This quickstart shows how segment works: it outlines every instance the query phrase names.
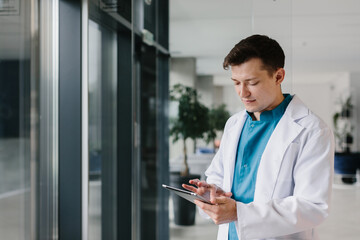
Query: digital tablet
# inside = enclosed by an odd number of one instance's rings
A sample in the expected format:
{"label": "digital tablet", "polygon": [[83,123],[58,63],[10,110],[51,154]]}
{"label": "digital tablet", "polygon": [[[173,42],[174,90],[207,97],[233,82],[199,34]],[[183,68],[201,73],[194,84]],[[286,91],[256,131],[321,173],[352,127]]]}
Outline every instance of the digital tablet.
{"label": "digital tablet", "polygon": [[188,191],[181,189],[176,188],[171,186],[168,186],[164,184],[162,184],[162,188],[163,187],[167,189],[185,199],[193,203],[195,199],[202,201],[208,204],[212,204],[209,200],[193,192]]}

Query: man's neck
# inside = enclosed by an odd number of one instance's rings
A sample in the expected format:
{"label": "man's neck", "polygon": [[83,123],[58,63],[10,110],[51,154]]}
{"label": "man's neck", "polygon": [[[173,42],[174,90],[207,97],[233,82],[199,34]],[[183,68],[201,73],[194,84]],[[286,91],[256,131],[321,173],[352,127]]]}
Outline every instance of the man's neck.
{"label": "man's neck", "polygon": [[261,112],[255,112],[251,113],[252,120],[254,121],[258,121],[260,120],[260,116],[262,112],[266,111],[270,111],[274,109],[282,103],[285,98],[283,94],[280,95],[282,96],[280,96],[278,101],[275,101],[278,103],[276,104],[270,108],[265,110]]}

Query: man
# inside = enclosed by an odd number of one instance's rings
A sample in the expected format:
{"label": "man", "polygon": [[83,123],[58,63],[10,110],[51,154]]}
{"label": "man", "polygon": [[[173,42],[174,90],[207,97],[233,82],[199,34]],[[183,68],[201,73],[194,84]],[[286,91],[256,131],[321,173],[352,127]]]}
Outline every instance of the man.
{"label": "man", "polygon": [[207,181],[191,180],[189,184],[182,187],[202,195],[209,195],[212,205],[196,200],[196,205],[219,226],[218,239],[318,239],[314,227],[321,223],[328,215],[333,173],[334,144],[332,130],[306,107],[296,95],[283,94],[280,88],[285,76],[284,63],[284,52],[276,41],[266,36],[254,35],[239,42],[224,59],[225,70],[230,66],[235,89],[246,109],[232,116],[226,123],[220,147],[206,173]]}

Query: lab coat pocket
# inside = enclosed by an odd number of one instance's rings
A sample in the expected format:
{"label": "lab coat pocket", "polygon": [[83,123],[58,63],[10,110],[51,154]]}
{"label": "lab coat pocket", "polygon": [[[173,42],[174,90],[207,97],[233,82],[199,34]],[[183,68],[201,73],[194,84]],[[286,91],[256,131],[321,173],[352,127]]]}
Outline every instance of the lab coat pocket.
{"label": "lab coat pocket", "polygon": [[294,184],[292,180],[287,180],[279,179],[275,187],[274,194],[273,193],[273,198],[278,199],[284,198],[289,196],[293,195]]}
{"label": "lab coat pocket", "polygon": [[293,141],[289,146],[284,156],[282,163],[276,183],[274,191],[273,198],[282,198],[287,197],[293,195],[293,191],[295,183],[294,184],[293,172],[296,161],[299,148],[299,144],[297,141]]}

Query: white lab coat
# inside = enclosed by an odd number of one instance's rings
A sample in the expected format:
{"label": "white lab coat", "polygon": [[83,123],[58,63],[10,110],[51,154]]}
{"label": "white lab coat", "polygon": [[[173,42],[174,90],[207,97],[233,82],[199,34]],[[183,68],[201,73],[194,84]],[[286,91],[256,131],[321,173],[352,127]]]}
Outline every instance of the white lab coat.
{"label": "white lab coat", "polygon": [[[321,223],[328,215],[333,175],[334,142],[332,131],[315,115],[304,105],[298,97],[294,95],[285,112],[270,138],[264,151],[259,165],[253,203],[247,204],[237,202],[237,219],[235,223],[239,240],[250,239],[318,239],[314,227]],[[207,182],[215,184],[227,192],[231,192],[237,147],[240,134],[247,116],[246,112],[242,111],[231,117],[226,123],[220,148],[206,172]],[[229,224],[219,225],[218,240],[227,240]]]}

